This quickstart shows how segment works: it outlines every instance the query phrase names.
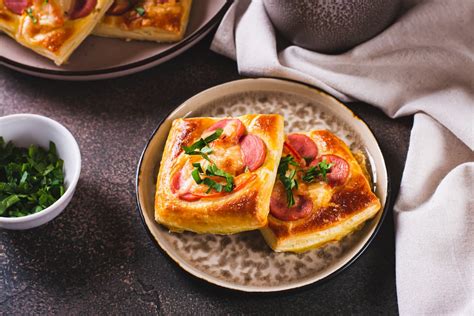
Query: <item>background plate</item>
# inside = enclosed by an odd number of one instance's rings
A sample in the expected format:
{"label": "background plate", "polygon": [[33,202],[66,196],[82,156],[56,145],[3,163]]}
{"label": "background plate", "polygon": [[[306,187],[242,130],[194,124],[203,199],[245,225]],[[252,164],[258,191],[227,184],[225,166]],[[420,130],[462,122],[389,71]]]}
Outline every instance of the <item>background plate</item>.
{"label": "background plate", "polygon": [[[334,98],[308,86],[292,82],[273,79],[247,79],[232,82],[209,89],[188,100],[179,107],[162,122],[152,136],[141,157],[137,172],[137,199],[140,213],[147,229],[152,237],[169,256],[185,270],[200,278],[221,286],[244,291],[257,292],[277,291],[300,287],[326,278],[347,266],[363,252],[377,232],[386,211],[385,207],[388,203],[388,175],[382,154],[375,138],[365,123],[357,117],[345,106]],[[339,242],[333,242],[322,248],[299,254],[273,252],[265,243],[259,232],[255,231],[226,236],[170,233],[154,220],[154,197],[156,177],[164,146],[172,120],[179,117],[200,116],[237,116],[250,113],[280,113],[285,117],[285,132],[305,131],[315,129],[328,129],[344,140],[352,150],[363,150],[369,161],[375,185],[375,192],[381,201],[383,210],[378,213],[375,218],[369,221],[358,231],[351,234]]]}
{"label": "background plate", "polygon": [[6,35],[0,33],[0,63],[10,68],[29,74],[47,78],[73,80],[88,80],[112,78],[127,75],[153,67],[178,55],[196,43],[202,38],[218,23],[232,1],[228,0],[195,0],[192,7],[188,27],[184,39],[176,43],[160,43],[141,41],[126,42],[125,40],[90,36],[77,48],[70,58],[68,63],[59,67],[50,60],[37,54],[22,46]]}

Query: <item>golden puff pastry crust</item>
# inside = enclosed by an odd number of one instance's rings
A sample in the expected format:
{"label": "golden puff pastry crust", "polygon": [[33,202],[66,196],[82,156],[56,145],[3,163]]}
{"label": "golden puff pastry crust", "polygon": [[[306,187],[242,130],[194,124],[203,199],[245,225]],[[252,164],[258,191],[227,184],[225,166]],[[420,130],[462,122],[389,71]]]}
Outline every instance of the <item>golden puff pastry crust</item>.
{"label": "golden puff pastry crust", "polygon": [[260,230],[269,246],[277,252],[301,252],[320,247],[329,242],[339,240],[360,227],[366,221],[375,216],[381,207],[380,201],[372,191],[365,173],[345,143],[329,131],[325,130],[318,130],[307,133],[299,133],[309,136],[314,142],[318,149],[318,155],[336,155],[344,159],[349,164],[349,171],[347,179],[344,184],[332,186],[323,181],[317,181],[306,185],[305,190],[314,205],[310,214],[303,218],[291,221],[280,220],[270,214],[267,226]]}
{"label": "golden puff pastry crust", "polygon": [[[142,0],[131,6],[124,12],[118,15],[106,14],[102,20],[96,27],[93,33],[96,35],[106,37],[121,38],[129,40],[143,40],[161,42],[175,42],[182,39],[186,30],[192,5],[192,0]],[[115,0],[119,2],[125,0]]]}
{"label": "golden puff pastry crust", "polygon": [[0,0],[0,29],[19,43],[41,55],[53,60],[57,66],[66,62],[69,57],[74,51],[91,32],[113,2],[113,0],[97,0],[95,5],[88,14],[82,17],[70,18],[64,8],[65,3],[72,3],[65,0],[33,0],[20,12],[16,14],[4,4],[6,0]]}
{"label": "golden puff pastry crust", "polygon": [[[251,134],[259,137],[263,142],[266,148],[266,155],[260,167],[253,171],[246,170],[240,175],[250,180],[242,189],[214,198],[205,198],[195,201],[184,201],[172,189],[172,178],[197,158],[184,153],[182,146],[189,146],[201,138],[204,132],[221,119],[208,117],[196,118],[176,119],[173,123],[165,147],[156,184],[155,207],[155,217],[156,221],[166,226],[172,231],[191,231],[199,233],[229,234],[261,228],[267,223],[270,198],[283,145],[284,135],[283,127],[284,123],[282,116],[274,114],[252,114],[238,117],[245,127],[247,135]],[[233,150],[217,151],[209,156],[213,161],[225,163],[219,165],[231,165],[237,161],[239,154]]]}

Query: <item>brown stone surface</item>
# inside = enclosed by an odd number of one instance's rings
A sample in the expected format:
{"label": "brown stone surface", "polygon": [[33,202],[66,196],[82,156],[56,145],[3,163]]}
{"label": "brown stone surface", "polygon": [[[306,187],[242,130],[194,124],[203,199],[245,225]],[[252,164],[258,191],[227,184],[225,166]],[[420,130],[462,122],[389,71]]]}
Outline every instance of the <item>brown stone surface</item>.
{"label": "brown stone surface", "polygon": [[[391,208],[378,235],[365,253],[349,268],[327,282],[297,290],[267,295],[247,294],[219,288],[191,276],[182,270],[173,262],[149,239],[136,210],[134,183],[135,171],[139,156],[149,136],[159,121],[172,109],[186,99],[209,87],[239,78],[235,63],[208,50],[210,39],[209,35],[204,41],[177,58],[153,69],[131,76],[112,80],[91,82],[70,82],[45,80],[17,73],[0,66],[0,115],[19,113],[35,113],[51,117],[68,127],[78,140],[83,157],[82,172],[76,193],[70,205],[58,218],[42,227],[28,231],[0,231],[0,314],[51,313],[176,314],[307,313],[346,313],[397,314],[395,282],[394,229]],[[378,110],[366,104],[348,105],[367,122],[379,140],[391,173],[393,196],[397,194],[408,145],[411,118],[391,120]]]}

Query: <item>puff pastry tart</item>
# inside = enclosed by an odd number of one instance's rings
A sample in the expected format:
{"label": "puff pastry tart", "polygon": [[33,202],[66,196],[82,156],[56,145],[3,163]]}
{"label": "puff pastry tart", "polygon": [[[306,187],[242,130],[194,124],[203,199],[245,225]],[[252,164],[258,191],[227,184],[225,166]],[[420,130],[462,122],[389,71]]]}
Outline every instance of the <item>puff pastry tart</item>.
{"label": "puff pastry tart", "polygon": [[0,0],[0,30],[4,32],[21,44],[31,49],[37,53],[51,59],[58,65],[63,64],[84,39],[88,36],[114,0]]}
{"label": "puff pastry tart", "polygon": [[94,30],[94,34],[99,36],[141,40],[145,40],[161,42],[174,42],[182,39],[188,23],[192,0],[115,0],[113,5],[107,12],[103,19]]}
{"label": "puff pastry tart", "polygon": [[173,122],[165,147],[157,180],[155,200],[155,219],[173,231],[192,231],[198,233],[230,234],[260,228],[266,225],[269,211],[270,198],[283,146],[284,137],[282,116],[274,114],[254,114],[233,118],[196,118],[178,119]]}
{"label": "puff pastry tart", "polygon": [[267,227],[260,229],[268,245],[277,252],[289,251],[294,252],[300,252],[319,247],[330,241],[338,240],[360,227],[362,223],[373,217],[379,210],[381,206],[380,202],[371,189],[365,167],[360,165],[344,142],[327,130],[318,130],[307,133],[289,134],[286,139],[277,177],[271,198],[270,213]]}

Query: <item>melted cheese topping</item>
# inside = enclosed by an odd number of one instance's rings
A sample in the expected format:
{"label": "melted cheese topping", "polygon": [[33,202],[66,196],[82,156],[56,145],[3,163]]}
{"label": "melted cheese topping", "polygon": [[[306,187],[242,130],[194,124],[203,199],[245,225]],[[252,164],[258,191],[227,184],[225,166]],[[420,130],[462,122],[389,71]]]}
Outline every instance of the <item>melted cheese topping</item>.
{"label": "melted cheese topping", "polygon": [[240,149],[240,145],[239,144],[227,147],[219,146],[211,146],[214,152],[210,155],[210,159],[216,164],[218,168],[227,172],[235,176],[240,174],[244,172],[246,167],[243,161]]}
{"label": "melted cheese topping", "polygon": [[65,19],[62,7],[54,0],[50,0],[46,3],[42,0],[33,0],[32,4],[29,8],[31,9],[30,14],[24,13],[20,19],[20,23],[17,35],[17,37],[22,39],[29,44],[43,47],[52,52],[58,51],[66,40],[69,38],[72,33],[70,29],[64,27]]}
{"label": "melted cheese topping", "polygon": [[[240,147],[239,144],[228,147],[220,146],[217,142],[212,148],[213,152],[209,156],[213,163],[215,163],[218,168],[236,177],[245,172],[245,168],[240,151]],[[178,191],[180,193],[185,193],[189,192],[199,194],[204,194],[209,188],[205,185],[196,183],[191,174],[194,169],[192,165],[194,163],[200,163],[202,169],[205,171],[210,164],[208,161],[198,156],[189,156],[184,154],[186,161],[181,170],[181,176],[180,187]],[[219,177],[209,177],[213,180],[224,185],[226,184],[225,178]]]}
{"label": "melted cheese topping", "polygon": [[143,7],[146,13],[142,16],[136,12],[135,7],[132,8],[120,16],[105,16],[102,22],[106,24],[113,24],[125,30],[131,30],[140,29],[146,27],[151,27],[161,29],[173,33],[181,33],[181,20],[184,13],[184,9],[181,3],[177,0],[169,0],[165,4],[158,0],[144,0],[138,7]]}

